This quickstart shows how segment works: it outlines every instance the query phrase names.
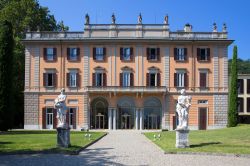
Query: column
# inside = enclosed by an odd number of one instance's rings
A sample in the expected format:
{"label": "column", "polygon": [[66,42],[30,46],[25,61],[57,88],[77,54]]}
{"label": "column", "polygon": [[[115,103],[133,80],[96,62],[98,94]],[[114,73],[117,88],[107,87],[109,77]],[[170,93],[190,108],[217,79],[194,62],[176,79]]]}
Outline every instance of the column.
{"label": "column", "polygon": [[135,109],[136,113],[136,117],[135,121],[136,125],[135,123],[136,129],[137,130],[139,130],[139,124],[138,126],[139,122],[139,120],[140,116],[139,118],[140,111],[139,113],[139,108],[137,108]]}
{"label": "column", "polygon": [[109,108],[108,111],[108,129],[111,130],[112,130],[112,108]]}
{"label": "column", "polygon": [[113,111],[113,130],[116,130],[116,108],[114,108]]}
{"label": "column", "polygon": [[143,130],[144,128],[144,111],[142,107],[140,110],[140,130]]}

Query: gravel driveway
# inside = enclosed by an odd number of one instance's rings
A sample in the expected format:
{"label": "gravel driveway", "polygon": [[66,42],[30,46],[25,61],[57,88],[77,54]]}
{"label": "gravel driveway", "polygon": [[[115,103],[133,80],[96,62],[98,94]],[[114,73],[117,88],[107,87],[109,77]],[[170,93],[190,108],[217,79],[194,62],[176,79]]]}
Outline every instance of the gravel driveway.
{"label": "gravel driveway", "polygon": [[74,156],[66,155],[54,154],[18,155],[12,155],[0,156],[0,166],[5,165],[23,165],[27,166],[32,165],[58,165],[62,166],[67,165],[158,165],[156,166],[165,165],[172,166],[176,165],[197,166],[216,165],[235,166],[233,165],[242,166],[249,166],[250,158],[245,158],[222,156],[215,156],[193,155],[183,155],[165,154],[155,145],[148,140],[145,136],[141,134],[137,131],[122,131],[119,130],[115,131],[111,131],[109,134],[99,141],[83,151],[78,155]]}

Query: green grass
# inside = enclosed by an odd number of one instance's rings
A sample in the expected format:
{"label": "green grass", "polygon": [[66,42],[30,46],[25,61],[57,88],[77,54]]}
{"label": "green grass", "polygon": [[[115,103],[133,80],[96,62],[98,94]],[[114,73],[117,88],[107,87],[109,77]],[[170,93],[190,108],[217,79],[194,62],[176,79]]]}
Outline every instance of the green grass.
{"label": "green grass", "polygon": [[[156,144],[166,152],[174,153],[177,152],[200,152],[223,153],[246,154],[250,154],[250,125],[239,125],[239,126],[231,128],[220,129],[216,130],[194,131],[190,131],[189,136],[189,140],[190,148],[180,149],[175,148],[175,131],[170,131],[150,133],[145,133],[145,136]],[[160,140],[154,140],[154,134],[158,134],[162,134]]]}
{"label": "green grass", "polygon": [[57,136],[56,131],[10,131],[8,132],[0,133],[0,154],[9,153],[24,153],[55,152],[70,153],[74,153],[78,150],[82,148],[82,147],[99,138],[105,134],[104,132],[89,132],[92,136],[91,135],[91,140],[88,139],[83,136],[87,133],[83,132],[71,131],[70,136],[71,146],[68,148],[57,148],[56,146]]}

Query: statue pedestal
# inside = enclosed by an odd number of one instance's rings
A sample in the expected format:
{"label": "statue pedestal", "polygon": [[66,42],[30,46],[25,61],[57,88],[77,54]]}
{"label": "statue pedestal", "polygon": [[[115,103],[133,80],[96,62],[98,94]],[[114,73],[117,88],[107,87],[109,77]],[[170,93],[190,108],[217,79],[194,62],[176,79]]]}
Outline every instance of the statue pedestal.
{"label": "statue pedestal", "polygon": [[66,148],[70,146],[70,128],[62,128],[58,127],[57,130],[57,147],[62,147]]}
{"label": "statue pedestal", "polygon": [[189,147],[189,139],[188,141],[189,130],[177,129],[176,130],[176,148],[185,148]]}

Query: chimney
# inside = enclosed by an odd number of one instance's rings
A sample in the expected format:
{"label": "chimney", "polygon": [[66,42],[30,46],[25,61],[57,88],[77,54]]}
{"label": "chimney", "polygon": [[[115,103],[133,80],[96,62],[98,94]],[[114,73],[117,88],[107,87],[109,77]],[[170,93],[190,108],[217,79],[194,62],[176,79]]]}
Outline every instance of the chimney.
{"label": "chimney", "polygon": [[191,26],[188,22],[186,25],[185,23],[184,32],[192,32],[192,24]]}

